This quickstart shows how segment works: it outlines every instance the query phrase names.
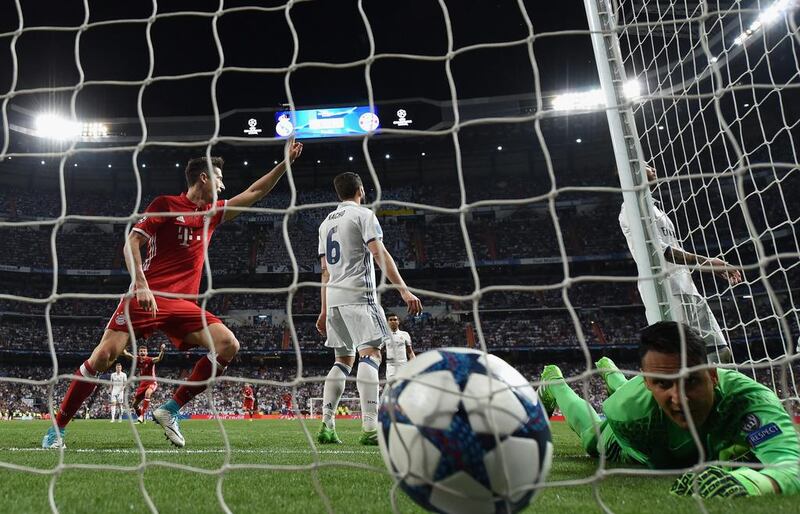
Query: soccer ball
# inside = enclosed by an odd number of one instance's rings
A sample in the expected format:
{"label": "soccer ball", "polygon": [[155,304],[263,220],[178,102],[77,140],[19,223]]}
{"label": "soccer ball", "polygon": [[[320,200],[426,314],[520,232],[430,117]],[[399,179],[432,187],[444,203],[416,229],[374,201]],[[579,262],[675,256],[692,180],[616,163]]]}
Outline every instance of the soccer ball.
{"label": "soccer ball", "polygon": [[424,352],[401,368],[385,387],[379,413],[379,444],[384,461],[402,489],[418,504],[435,512],[467,514],[472,513],[517,512],[529,504],[535,493],[534,486],[544,482],[551,464],[552,446],[548,418],[534,390],[522,375],[500,358],[464,347]]}

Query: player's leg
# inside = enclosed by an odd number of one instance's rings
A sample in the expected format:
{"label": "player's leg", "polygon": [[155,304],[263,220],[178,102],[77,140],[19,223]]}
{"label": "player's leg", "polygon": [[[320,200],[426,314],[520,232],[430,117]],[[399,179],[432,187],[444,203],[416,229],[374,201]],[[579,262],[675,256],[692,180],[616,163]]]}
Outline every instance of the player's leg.
{"label": "player's leg", "polygon": [[704,298],[692,295],[680,295],[678,299],[681,303],[682,318],[674,321],[683,322],[697,331],[706,344],[708,363],[728,363],[732,361],[732,354],[713,313]]}
{"label": "player's leg", "polygon": [[117,405],[115,397],[112,396],[110,404],[111,424],[115,422]]}
{"label": "player's leg", "polygon": [[382,339],[359,346],[359,362],[357,372],[357,385],[362,415],[362,436],[359,443],[367,445],[377,445],[377,424],[379,389],[379,370],[381,359],[381,354],[379,349]]}
{"label": "player's leg", "polygon": [[367,445],[377,445],[377,423],[379,399],[379,369],[381,361],[380,348],[390,336],[384,311],[379,305],[365,305],[349,306],[344,317],[353,340],[359,343],[357,350],[360,356],[357,372],[357,384],[362,414],[362,436],[359,443]]}
{"label": "player's leg", "polygon": [[137,418],[138,423],[143,423],[143,414],[141,408],[141,403],[143,402],[148,386],[148,382],[140,382],[135,391],[134,397],[134,401],[132,405],[132,409]]}
{"label": "player's leg", "polygon": [[585,450],[591,454],[591,448],[596,452],[597,444],[597,427],[601,425],[602,421],[592,406],[584,399],[574,392],[570,386],[564,381],[561,370],[556,365],[549,365],[544,368],[541,377],[541,381],[552,382],[539,388],[539,397],[549,416],[556,407],[560,409],[570,427],[580,438]]}
{"label": "player's leg", "polygon": [[318,442],[322,444],[338,444],[342,442],[335,430],[335,418],[339,403],[346,386],[346,378],[350,375],[355,359],[355,348],[338,307],[328,309],[326,320],[326,332],[327,336],[325,345],[334,350],[335,361],[325,380],[323,392],[323,421],[317,436]]}
{"label": "player's leg", "polygon": [[99,374],[108,370],[127,345],[129,336],[127,332],[119,332],[111,330],[106,330],[100,342],[96,347],[91,355],[78,369],[75,373],[76,378],[72,380],[55,417],[55,424],[57,428],[51,427],[43,438],[42,446],[48,448],[56,448],[63,445],[63,439],[64,429],[84,402],[94,391],[96,387],[95,383],[84,381],[80,378],[96,378]]}
{"label": "player's leg", "polygon": [[[162,405],[153,412],[154,420],[162,426],[168,439],[177,446],[182,448],[185,444],[185,440],[180,432],[178,424],[178,415],[181,408],[198,394],[205,390],[209,386],[205,382],[213,376],[220,376],[238,352],[240,345],[233,333],[211,314],[206,313],[208,325],[207,329],[202,329],[186,334],[181,341],[180,349],[186,349],[192,347],[204,347],[212,351],[198,360],[187,380],[198,384],[185,384],[178,387],[171,400]],[[174,330],[167,334],[174,340],[176,339]]]}
{"label": "player's leg", "polygon": [[608,395],[613,394],[616,390],[627,382],[627,378],[619,370],[613,361],[607,357],[603,357],[596,362],[595,361],[595,366],[600,372],[601,377],[605,383]]}
{"label": "player's leg", "polygon": [[697,327],[702,337],[706,342],[708,363],[712,364],[717,363],[727,364],[733,362],[733,357],[729,346],[715,317],[706,300],[699,297],[695,305],[697,315]]}
{"label": "player's leg", "polygon": [[151,403],[151,396],[158,386],[154,383],[149,384],[144,394],[144,398],[142,401],[141,414],[142,422],[144,422]]}

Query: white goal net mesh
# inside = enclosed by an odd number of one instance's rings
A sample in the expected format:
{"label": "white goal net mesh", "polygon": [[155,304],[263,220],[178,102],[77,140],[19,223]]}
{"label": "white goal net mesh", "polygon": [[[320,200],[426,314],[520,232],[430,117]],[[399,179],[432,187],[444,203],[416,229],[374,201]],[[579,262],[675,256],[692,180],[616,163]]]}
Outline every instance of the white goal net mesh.
{"label": "white goal net mesh", "polygon": [[798,397],[796,370],[787,359],[796,349],[799,323],[797,288],[800,270],[797,223],[800,213],[791,193],[800,187],[796,138],[800,120],[794,107],[798,100],[798,32],[792,12],[794,1],[755,2],[615,2],[619,42],[628,77],[641,87],[641,99],[632,103],[644,157],[658,171],[660,181],[654,196],[675,226],[679,240],[699,254],[722,258],[742,268],[745,281],[735,287],[709,273],[695,273],[695,284],[710,305],[742,371],[760,375],[795,408]]}
{"label": "white goal net mesh", "polygon": [[[408,256],[400,271],[428,269],[429,274],[410,286],[437,315],[410,331],[428,341],[423,349],[467,344],[500,353],[534,382],[544,361],[569,362],[564,375],[597,408],[599,384],[589,363],[607,349],[634,361],[613,343],[630,343],[645,321],[616,221],[622,193],[613,175],[594,173],[593,159],[609,164],[611,152],[594,151],[577,167],[573,157],[590,132],[610,145],[602,107],[591,94],[565,98],[542,88],[541,53],[558,53],[559,40],[590,37],[583,23],[579,29],[535,30],[538,2],[508,2],[501,19],[485,21],[514,27],[515,37],[461,44],[450,16],[456,2],[432,1],[425,7],[437,17],[441,48],[433,53],[379,50],[373,23],[389,16],[374,1],[347,2],[352,16],[360,22],[367,53],[356,58],[332,61],[301,58],[303,39],[294,22],[300,11],[307,17],[322,2],[296,1],[258,6],[223,1],[209,10],[172,10],[154,0],[146,17],[94,17],[86,0],[81,22],[26,24],[27,3],[15,0],[10,13],[17,23],[0,34],[11,58],[3,62],[1,166],[47,166],[57,193],[24,196],[28,202],[53,204],[31,216],[2,215],[0,229],[9,245],[37,252],[36,264],[10,256],[1,271],[20,274],[47,271],[45,282],[0,291],[7,328],[0,343],[25,340],[24,329],[45,333],[38,350],[48,357],[47,374],[0,372],[0,385],[21,388],[28,397],[42,396],[52,417],[76,366],[59,364],[68,351],[61,342],[71,330],[90,339],[99,334],[64,324],[81,317],[64,305],[82,303],[104,309],[124,292],[77,284],[68,276],[103,276],[90,261],[103,252],[103,244],[76,249],[62,238],[81,224],[119,227],[96,236],[99,242],[119,245],[148,202],[144,190],[153,171],[142,164],[149,151],[195,151],[197,155],[235,154],[253,139],[223,132],[218,95],[226,76],[271,77],[283,83],[288,111],[298,109],[292,82],[306,71],[358,71],[363,78],[365,104],[376,105],[376,74],[403,77],[408,61],[434,66],[448,94],[441,107],[448,115],[427,129],[389,128],[349,139],[363,176],[374,188],[369,206],[387,220],[411,213],[423,220],[416,226],[387,223],[387,246]],[[796,359],[800,273],[798,237],[800,176],[795,140],[800,120],[798,85],[800,40],[790,0],[762,3],[639,0],[610,2],[625,68],[640,87],[631,98],[644,159],[658,170],[660,181],[655,194],[688,250],[723,258],[744,270],[745,283],[731,288],[707,274],[693,274],[731,346],[738,368],[766,383],[797,410]],[[218,421],[220,458],[209,468],[148,448],[132,428],[133,459],[120,464],[70,458],[69,450],[59,450],[52,467],[31,466],[23,449],[0,463],[0,470],[49,477],[48,504],[53,513],[66,510],[58,483],[72,472],[110,472],[133,476],[148,511],[159,512],[170,499],[154,497],[144,475],[161,468],[213,479],[218,509],[230,513],[225,478],[239,472],[306,473],[325,511],[344,510],[320,479],[329,467],[385,473],[385,468],[340,454],[322,456],[312,437],[318,422],[305,422],[303,409],[320,396],[326,369],[304,366],[309,351],[317,344],[306,306],[318,302],[319,282],[315,228],[322,213],[336,206],[327,176],[325,194],[303,192],[295,169],[305,165],[302,160],[287,171],[286,188],[241,215],[271,227],[239,251],[218,250],[252,229],[218,234],[210,246],[200,300],[210,310],[230,304],[258,304],[253,310],[285,310],[285,319],[275,338],[284,340],[296,366],[279,374],[258,371],[245,375],[233,363],[228,374],[209,381],[214,391],[193,400]],[[16,144],[15,102],[30,96],[60,96],[72,125],[80,119],[79,93],[105,85],[135,90],[136,130],[113,143],[94,146],[77,137],[49,145]],[[269,411],[293,415],[298,436],[308,443],[309,462],[295,463],[282,460],[240,461],[221,418],[239,408],[225,403],[249,381],[258,393],[279,397]],[[84,39],[95,31],[130,27],[142,28],[148,72],[138,79],[86,79],[82,58]],[[517,77],[527,94],[505,98],[488,108],[462,98],[454,63],[473,54],[490,51],[524,58]],[[122,156],[133,187],[125,208],[76,213],[70,204],[81,192],[70,176],[78,160]],[[148,89],[175,82],[194,87],[208,88],[212,115],[208,131],[159,134],[159,117],[146,115],[144,102]],[[158,24],[179,18],[201,19],[217,64],[201,72],[157,68],[159,51],[151,37]],[[291,58],[281,65],[242,64],[219,34],[220,25],[267,13],[292,47]],[[35,32],[68,35],[77,79],[66,86],[20,86],[20,69],[36,65],[21,60],[16,47]],[[419,167],[419,173],[440,172],[448,185],[423,185],[411,191],[391,176],[393,155],[381,145],[396,140],[418,149],[434,140],[446,155]],[[589,477],[560,473],[542,487],[590,486],[600,508],[610,511],[598,492],[603,480],[615,474],[659,474],[641,469],[608,469],[603,461]],[[250,251],[254,257],[242,266],[281,272],[280,280],[227,285],[218,264]],[[236,330],[244,352],[257,348],[266,329],[248,321]],[[475,181],[476,169],[529,173],[514,183],[513,174]],[[260,140],[278,162],[285,151],[278,136]],[[497,138],[496,127],[528,141],[515,149]],[[171,372],[159,379],[167,389],[186,383],[186,373]],[[400,306],[384,276],[379,291]],[[626,262],[628,274],[603,265],[616,259]],[[107,321],[105,309],[93,320],[98,327]],[[302,159],[315,160],[310,142]],[[514,267],[527,267],[523,280]],[[415,149],[416,159],[432,157]],[[13,209],[27,210],[19,199]]]}

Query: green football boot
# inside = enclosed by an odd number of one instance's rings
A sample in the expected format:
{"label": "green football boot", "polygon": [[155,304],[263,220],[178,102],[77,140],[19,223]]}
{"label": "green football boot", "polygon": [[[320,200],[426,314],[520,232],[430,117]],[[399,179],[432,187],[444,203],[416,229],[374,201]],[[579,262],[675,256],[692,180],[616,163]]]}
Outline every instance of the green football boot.
{"label": "green football boot", "polygon": [[359,441],[360,445],[373,446],[378,446],[378,439],[377,430],[373,431],[363,431]]}
{"label": "green football boot", "polygon": [[[550,390],[548,385],[542,385],[539,387],[538,394],[539,398],[548,415],[551,417],[557,406],[556,401]],[[543,370],[540,379],[542,381],[556,381],[560,379],[563,380],[563,374],[559,367],[555,365],[546,365]]]}
{"label": "green football boot", "polygon": [[320,444],[343,444],[337,433],[335,429],[331,429],[327,428],[327,425],[323,422],[317,435],[317,439]]}

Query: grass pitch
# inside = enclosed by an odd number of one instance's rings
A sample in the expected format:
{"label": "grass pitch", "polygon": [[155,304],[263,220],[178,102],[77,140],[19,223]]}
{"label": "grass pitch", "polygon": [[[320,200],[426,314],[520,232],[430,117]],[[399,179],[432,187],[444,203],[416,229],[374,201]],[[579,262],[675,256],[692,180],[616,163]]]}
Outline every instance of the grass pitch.
{"label": "grass pitch", "polygon": [[[298,420],[224,421],[231,452],[227,460],[223,436],[216,421],[182,421],[187,447],[180,451],[169,446],[160,428],[151,422],[134,428],[146,449],[146,468],[139,467],[145,461],[136,444],[130,424],[78,420],[69,425],[63,465],[53,488],[54,503],[61,513],[114,512],[149,513],[149,508],[140,489],[140,480],[159,512],[200,514],[223,512],[217,497],[218,470],[230,464],[219,487],[227,505],[233,512],[273,512],[310,514],[325,511],[327,507],[315,489],[315,483],[324,491],[334,512],[359,513],[391,513],[391,478],[386,474],[378,448],[357,445],[360,427],[358,421],[339,421],[336,425],[345,445],[320,447],[318,456],[313,453]],[[41,438],[50,422],[0,422],[0,513],[50,513],[48,493],[53,472],[59,464],[59,452],[39,450]],[[672,497],[667,493],[673,477],[607,476],[597,484],[596,494],[610,510],[621,513],[666,512],[670,514],[701,511],[694,499]],[[563,422],[553,423],[555,454],[550,480],[580,480],[595,475],[597,463],[583,455],[577,439]],[[524,512],[548,513],[601,512],[591,485],[546,488]],[[708,512],[798,513],[797,498],[775,496],[749,499],[705,501]],[[396,499],[400,512],[422,512],[399,490]],[[89,470],[81,465],[115,466],[115,470]],[[9,469],[10,464],[34,468],[35,473]],[[305,423],[313,437],[319,421]],[[245,468],[252,464],[274,466],[271,470]]]}

